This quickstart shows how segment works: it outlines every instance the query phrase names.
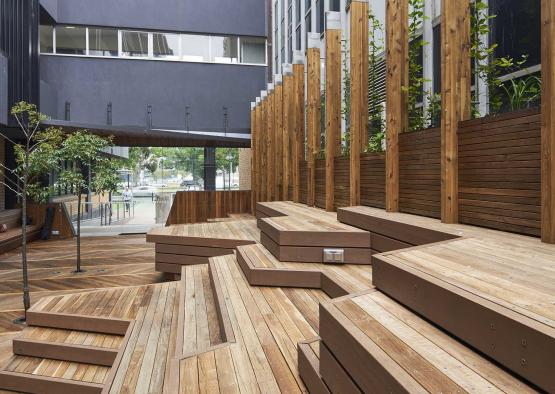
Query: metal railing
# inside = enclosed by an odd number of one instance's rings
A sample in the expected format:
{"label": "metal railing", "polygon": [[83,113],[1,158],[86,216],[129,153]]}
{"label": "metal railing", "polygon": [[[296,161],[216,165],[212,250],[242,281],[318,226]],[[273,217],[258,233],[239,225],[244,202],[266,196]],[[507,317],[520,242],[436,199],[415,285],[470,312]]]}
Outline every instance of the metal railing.
{"label": "metal railing", "polygon": [[[94,225],[107,226],[133,218],[135,215],[135,208],[136,202],[133,200],[128,202],[120,201],[98,202],[81,202],[81,208],[80,217],[82,225]],[[64,204],[69,217],[74,224],[78,220],[78,214],[77,203],[71,202],[66,202]]]}

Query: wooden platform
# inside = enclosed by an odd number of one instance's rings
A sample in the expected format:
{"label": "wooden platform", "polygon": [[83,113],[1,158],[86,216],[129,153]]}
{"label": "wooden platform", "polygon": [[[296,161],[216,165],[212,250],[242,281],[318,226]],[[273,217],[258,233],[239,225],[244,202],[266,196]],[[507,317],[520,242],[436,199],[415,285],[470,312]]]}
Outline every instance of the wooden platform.
{"label": "wooden platform", "polygon": [[537,239],[464,225],[443,224],[437,220],[402,214],[389,214],[377,209],[362,207],[339,209],[339,220],[362,227],[374,234],[374,230],[389,237],[394,241],[420,246],[373,255],[373,283],[377,288],[521,376],[547,391],[555,391],[555,361],[552,356],[555,352],[555,246],[542,243]]}
{"label": "wooden platform", "polygon": [[371,392],[375,393],[398,392],[443,392],[447,393],[462,392],[511,392],[525,393],[534,391],[505,371],[455,340],[380,292],[375,290],[363,294],[347,297],[321,305],[320,313],[321,325],[320,372],[324,381],[331,392]]}
{"label": "wooden platform", "polygon": [[147,235],[147,242],[155,243],[156,255],[155,259],[157,271],[177,274],[181,274],[181,265],[198,264],[207,264],[210,257],[228,254],[232,254],[236,246],[255,243],[259,241],[259,232],[254,219],[244,219],[243,215],[240,220],[221,220],[216,222],[176,225],[152,229]]}
{"label": "wooden platform", "polygon": [[267,215],[267,217],[259,217],[257,226],[261,229],[260,241],[279,261],[324,263],[324,249],[340,249],[343,253],[343,263],[350,264],[371,264],[371,245],[369,232],[338,222],[335,214],[320,209],[308,207],[290,202],[269,202],[257,204],[257,212],[261,212],[258,216]]}

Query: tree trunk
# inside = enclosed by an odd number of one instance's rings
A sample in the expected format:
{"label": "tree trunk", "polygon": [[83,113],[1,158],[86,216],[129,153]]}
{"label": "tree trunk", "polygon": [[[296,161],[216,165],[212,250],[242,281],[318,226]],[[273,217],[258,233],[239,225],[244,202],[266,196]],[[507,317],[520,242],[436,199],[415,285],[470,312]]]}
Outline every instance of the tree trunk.
{"label": "tree trunk", "polygon": [[80,253],[81,249],[80,235],[81,225],[81,194],[79,191],[78,196],[78,206],[77,210],[78,214],[77,221],[77,267],[76,272],[82,272],[81,269],[81,257]]}
{"label": "tree trunk", "polygon": [[22,245],[21,243],[22,251],[22,265],[23,287],[24,320],[26,320],[26,315],[27,311],[30,307],[29,282],[28,275],[27,252],[27,198],[26,198],[28,174],[29,160],[29,149],[27,149],[25,160],[25,171],[23,176],[22,195]]}

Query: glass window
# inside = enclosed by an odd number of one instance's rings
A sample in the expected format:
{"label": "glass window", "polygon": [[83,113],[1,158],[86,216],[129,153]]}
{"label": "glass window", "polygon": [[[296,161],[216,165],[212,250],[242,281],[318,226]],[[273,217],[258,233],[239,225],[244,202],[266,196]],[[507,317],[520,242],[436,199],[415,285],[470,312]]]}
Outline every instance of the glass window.
{"label": "glass window", "polygon": [[209,61],[209,36],[192,35],[182,34],[182,56],[183,60],[187,61],[198,62],[205,62]]}
{"label": "glass window", "polygon": [[40,52],[43,53],[53,53],[53,26],[44,25],[40,25]]}
{"label": "glass window", "polygon": [[148,57],[148,33],[144,32],[126,31],[122,31],[122,53],[124,56],[139,57]]}
{"label": "glass window", "polygon": [[153,33],[153,56],[157,58],[178,59],[179,57],[179,35],[177,34],[157,33]]}
{"label": "glass window", "polygon": [[536,0],[490,0],[490,14],[497,16],[492,20],[493,27],[490,38],[491,42],[498,45],[495,49],[495,57],[508,57],[512,58],[516,61],[520,60],[523,55],[527,56],[527,62],[522,66],[533,66],[541,63],[541,12],[540,3]]}
{"label": "glass window", "polygon": [[237,63],[238,61],[237,56],[238,58],[237,37],[222,37],[212,36],[211,39],[211,61],[217,62],[228,63]]}
{"label": "glass window", "polygon": [[265,51],[266,51],[264,38],[250,37],[240,37],[241,53],[241,63],[265,64]]}
{"label": "glass window", "polygon": [[302,37],[301,32],[301,28],[299,25],[296,30],[296,50],[301,50],[301,43]]}
{"label": "glass window", "polygon": [[340,0],[330,0],[330,11],[339,12],[340,10]]}
{"label": "glass window", "polygon": [[66,26],[56,26],[56,52],[62,54],[67,54],[86,55],[86,27]]}
{"label": "glass window", "polygon": [[316,5],[317,14],[316,15],[317,20],[316,22],[317,32],[319,33],[323,33],[324,31],[325,16],[324,13],[324,0],[317,0]]}
{"label": "glass window", "polygon": [[296,24],[299,24],[301,20],[301,0],[296,0],[295,5],[296,20]]}
{"label": "glass window", "polygon": [[98,56],[118,56],[118,34],[117,29],[103,28],[89,28],[89,55]]}

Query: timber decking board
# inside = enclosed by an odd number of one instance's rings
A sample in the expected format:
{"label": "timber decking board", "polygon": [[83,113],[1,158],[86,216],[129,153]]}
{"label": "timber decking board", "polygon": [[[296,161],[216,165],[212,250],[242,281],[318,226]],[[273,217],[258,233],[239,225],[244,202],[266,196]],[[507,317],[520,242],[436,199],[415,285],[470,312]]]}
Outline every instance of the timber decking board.
{"label": "timber decking board", "polygon": [[322,274],[342,289],[342,295],[358,292],[372,288],[372,266],[344,264],[340,265],[309,263],[282,262],[278,260],[265,248],[260,244],[237,247],[237,259],[249,281],[254,285],[302,287],[303,286],[317,288],[322,287]]}
{"label": "timber decking board", "polygon": [[[321,335],[323,343],[331,350],[334,356],[349,373],[354,383],[364,392],[535,392],[526,385],[505,371],[455,340],[437,328],[406,309],[385,295],[376,290],[363,294],[347,297],[321,305]],[[326,372],[322,376],[326,382]]]}

